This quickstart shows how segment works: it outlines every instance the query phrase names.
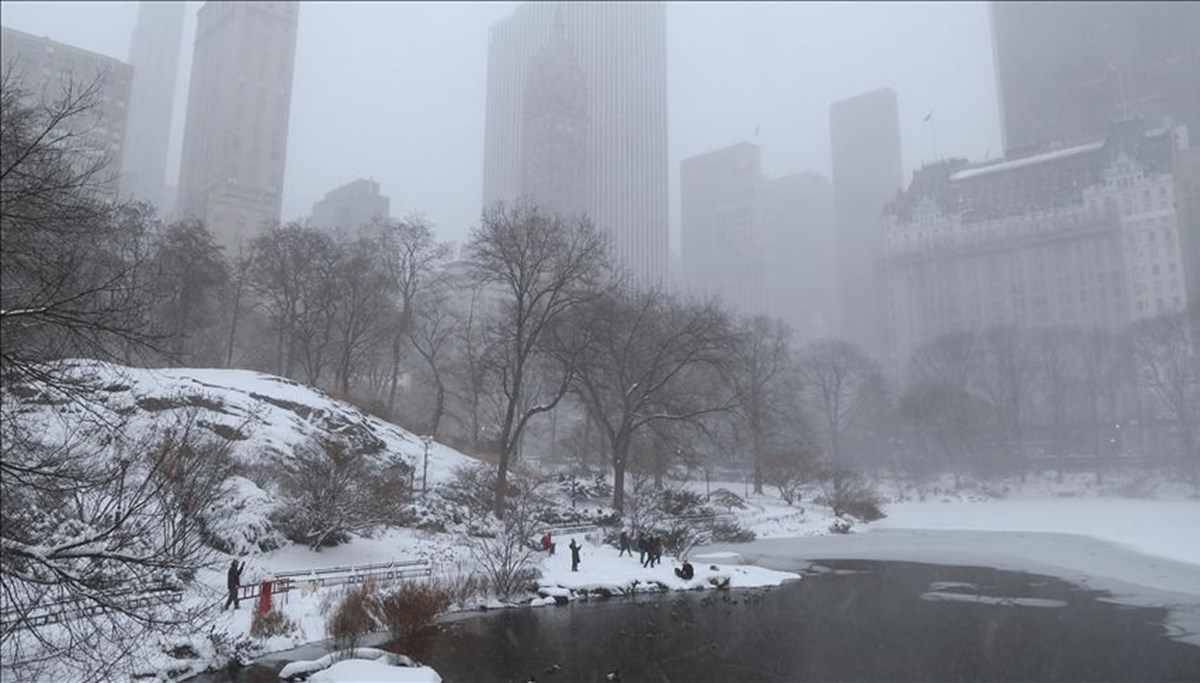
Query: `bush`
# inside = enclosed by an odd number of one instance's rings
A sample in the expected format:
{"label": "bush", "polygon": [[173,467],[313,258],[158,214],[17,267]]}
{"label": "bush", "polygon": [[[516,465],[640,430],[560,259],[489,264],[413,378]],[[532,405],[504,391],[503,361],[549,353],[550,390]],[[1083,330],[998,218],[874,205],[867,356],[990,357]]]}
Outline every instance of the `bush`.
{"label": "bush", "polygon": [[436,631],[433,620],[451,604],[451,591],[436,581],[402,583],[397,590],[386,595],[379,603],[379,611],[382,622],[392,636],[390,644],[393,650],[420,659],[426,658]]}
{"label": "bush", "polygon": [[725,488],[714,490],[709,497],[710,502],[721,507],[726,507],[728,512],[732,512],[734,508],[741,509],[745,509],[746,505],[744,499],[740,496]]}
{"label": "bush", "polygon": [[836,517],[853,516],[867,523],[885,517],[882,508],[882,500],[875,490],[869,485],[860,473],[846,469],[836,468],[825,471],[820,479],[825,501]]}
{"label": "bush", "polygon": [[734,521],[718,521],[714,523],[711,532],[712,542],[737,543],[749,542],[756,539],[756,533],[752,530],[743,527]]}
{"label": "bush", "polygon": [[704,505],[704,498],[700,493],[681,488],[663,488],[659,495],[659,508],[666,515],[683,517],[707,514],[713,512]]}
{"label": "bush", "polygon": [[370,579],[362,584],[346,590],[327,621],[327,633],[333,639],[337,649],[351,649],[357,647],[362,637],[378,627],[378,598],[376,584]]}
{"label": "bush", "polygon": [[406,488],[404,484],[411,469],[407,464],[397,461],[382,463],[343,439],[315,437],[296,448],[292,457],[280,459],[278,479],[283,499],[289,501],[273,515],[273,520],[288,538],[316,550],[345,541],[353,533],[366,533],[379,525],[396,523],[403,517]]}
{"label": "bush", "polygon": [[263,639],[275,636],[284,636],[289,635],[297,631],[298,627],[294,621],[287,617],[280,611],[272,609],[264,614],[255,610],[253,614],[250,633],[254,637]]}

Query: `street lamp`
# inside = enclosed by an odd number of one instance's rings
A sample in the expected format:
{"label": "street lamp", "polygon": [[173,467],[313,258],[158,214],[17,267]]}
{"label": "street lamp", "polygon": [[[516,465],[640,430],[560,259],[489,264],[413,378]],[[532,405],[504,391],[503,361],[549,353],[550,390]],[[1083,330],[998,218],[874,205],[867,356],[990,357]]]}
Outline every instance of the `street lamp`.
{"label": "street lamp", "polygon": [[432,435],[426,434],[421,437],[424,452],[423,471],[423,477],[422,494],[425,495],[427,491],[427,477],[429,452],[434,439]]}

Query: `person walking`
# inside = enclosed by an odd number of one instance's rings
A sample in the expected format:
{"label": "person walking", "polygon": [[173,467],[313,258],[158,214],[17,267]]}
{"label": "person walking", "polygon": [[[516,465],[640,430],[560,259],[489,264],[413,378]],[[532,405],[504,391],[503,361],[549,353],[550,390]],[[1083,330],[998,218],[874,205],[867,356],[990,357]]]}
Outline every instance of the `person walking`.
{"label": "person walking", "polygon": [[577,544],[574,538],[572,538],[569,546],[571,553],[572,572],[577,572],[580,561],[580,552],[581,546]]}
{"label": "person walking", "polygon": [[619,549],[620,547],[619,557],[627,553],[632,557],[632,550],[630,546],[630,539],[626,531],[622,530],[619,537]]}
{"label": "person walking", "polygon": [[244,568],[244,560],[240,565],[236,559],[231,561],[231,565],[227,573],[227,586],[229,594],[223,610],[228,609],[231,603],[235,610],[239,607],[238,590],[240,586],[240,578]]}
{"label": "person walking", "polygon": [[555,545],[552,540],[551,532],[547,529],[541,540],[542,549],[552,556],[554,553]]}
{"label": "person walking", "polygon": [[644,533],[640,533],[637,542],[637,548],[639,551],[639,561],[643,567],[646,567],[646,556],[648,549],[648,544]]}

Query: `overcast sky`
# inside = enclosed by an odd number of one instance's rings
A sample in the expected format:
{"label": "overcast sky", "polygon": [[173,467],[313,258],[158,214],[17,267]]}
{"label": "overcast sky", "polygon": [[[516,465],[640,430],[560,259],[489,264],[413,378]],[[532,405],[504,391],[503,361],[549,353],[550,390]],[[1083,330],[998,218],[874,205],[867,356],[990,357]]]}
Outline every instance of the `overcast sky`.
{"label": "overcast sky", "polygon": [[[757,125],[765,173],[770,176],[811,169],[830,176],[828,109],[833,101],[888,85],[898,92],[906,174],[937,155],[979,159],[1000,154],[1000,135],[986,3],[895,3],[669,2],[668,31],[672,249],[678,251],[678,166],[681,159],[751,138]],[[445,239],[464,240],[478,219],[481,198],[485,88],[488,26],[512,11],[514,2],[459,3],[303,2],[301,10],[282,218],[303,218],[327,190],[360,177],[374,177],[392,201],[392,215],[425,212]],[[6,2],[0,6],[2,24],[126,60],[138,9],[134,2]],[[187,77],[198,2],[188,2],[169,174],[177,174]],[[921,121],[932,110],[931,123]]]}

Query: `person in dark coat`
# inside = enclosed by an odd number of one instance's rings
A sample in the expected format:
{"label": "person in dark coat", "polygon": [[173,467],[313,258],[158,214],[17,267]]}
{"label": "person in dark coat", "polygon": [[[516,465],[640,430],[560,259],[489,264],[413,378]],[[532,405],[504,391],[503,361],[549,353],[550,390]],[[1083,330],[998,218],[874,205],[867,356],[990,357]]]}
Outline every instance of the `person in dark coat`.
{"label": "person in dark coat", "polygon": [[652,567],[656,566],[661,562],[662,546],[662,542],[660,538],[656,536],[650,538],[649,559],[649,566]]}
{"label": "person in dark coat", "polygon": [[240,586],[240,578],[244,568],[244,561],[239,565],[238,560],[233,560],[227,574],[227,586],[229,595],[223,609],[228,609],[231,603],[235,610],[239,607],[238,590]]}
{"label": "person in dark coat", "polygon": [[685,561],[681,568],[677,568],[674,570],[677,577],[686,580],[691,580],[694,576],[694,568],[689,562]]}
{"label": "person in dark coat", "polygon": [[647,560],[646,556],[648,552],[649,548],[648,542],[644,534],[640,534],[637,543],[637,547],[639,551],[639,561],[643,567],[647,567]]}
{"label": "person in dark coat", "polygon": [[622,530],[619,537],[619,549],[620,547],[619,557],[624,555],[625,553],[629,553],[632,557],[632,550],[630,546],[630,540],[628,534],[623,530]]}
{"label": "person in dark coat", "polygon": [[573,537],[569,545],[571,552],[572,571],[577,573],[580,560],[580,552],[581,546],[577,544]]}

